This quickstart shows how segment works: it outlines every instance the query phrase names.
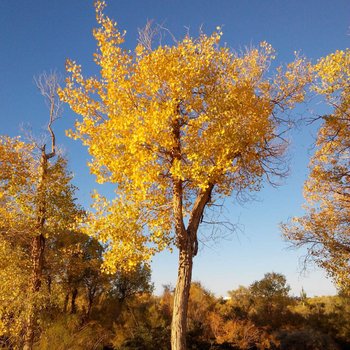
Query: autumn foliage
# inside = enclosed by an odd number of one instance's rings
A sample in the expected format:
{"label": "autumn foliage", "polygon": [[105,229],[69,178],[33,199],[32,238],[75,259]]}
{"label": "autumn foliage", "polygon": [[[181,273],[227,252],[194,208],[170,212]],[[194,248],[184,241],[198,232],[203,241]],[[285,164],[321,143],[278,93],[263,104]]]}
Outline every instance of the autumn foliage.
{"label": "autumn foliage", "polygon": [[91,215],[87,231],[110,245],[105,257],[104,267],[112,272],[117,264],[127,270],[143,261],[148,261],[157,252],[175,244],[179,249],[179,272],[174,304],[173,334],[179,334],[181,346],[173,344],[173,349],[185,349],[186,310],[192,269],[192,259],[198,251],[197,231],[207,205],[211,205],[217,198],[245,190],[259,191],[263,178],[282,174],[285,140],[279,136],[288,125],[285,112],[304,100],[306,84],[311,81],[310,66],[306,60],[298,57],[284,69],[280,67],[271,78],[266,74],[274,57],[274,49],[264,41],[258,49],[251,49],[242,54],[233,53],[229,48],[219,45],[222,33],[219,27],[210,37],[201,32],[198,38],[188,36],[172,45],[147,46],[141,39],[133,53],[121,47],[125,34],[119,31],[115,22],[104,14],[105,3],[98,0],[95,4],[98,27],[94,32],[98,50],[93,59],[100,69],[100,77],[84,78],[80,66],[69,59],[66,67],[70,75],[59,95],[83,119],[75,123],[75,130],[69,133],[72,137],[81,139],[93,157],[90,167],[98,182],[117,183],[116,198],[110,202],[95,193],[96,215]]}
{"label": "autumn foliage", "polygon": [[95,232],[102,241],[110,240],[110,249],[106,257],[105,267],[112,269],[119,261],[126,269],[141,260],[147,260],[156,252],[163,249],[181,237],[174,237],[173,230],[179,219],[173,207],[175,182],[181,183],[181,211],[184,217],[190,216],[194,201],[208,188],[213,188],[212,201],[221,196],[245,189],[259,190],[263,174],[281,170],[275,164],[283,154],[286,144],[277,136],[282,122],[277,113],[292,107],[304,98],[304,86],[310,79],[307,62],[299,57],[283,71],[281,67],[272,79],[265,75],[274,56],[274,49],[264,41],[258,49],[252,49],[242,54],[233,53],[226,47],[219,47],[221,29],[209,36],[202,33],[196,40],[188,36],[171,46],[159,46],[152,50],[139,43],[133,53],[121,47],[125,33],[120,33],[114,22],[103,14],[104,2],[97,2],[96,10],[99,27],[93,32],[97,41],[98,51],[93,57],[100,68],[100,78],[84,78],[79,65],[72,61],[67,61],[67,70],[70,74],[65,88],[60,92],[61,96],[83,120],[75,123],[75,130],[68,133],[73,137],[82,139],[93,158],[90,167],[99,182],[110,182],[118,184],[116,199],[111,202],[95,194],[97,215],[92,220],[91,232]]}
{"label": "autumn foliage", "polygon": [[310,173],[304,187],[304,195],[307,202],[305,206],[306,215],[299,218],[294,218],[292,224],[284,226],[285,236],[298,246],[304,245],[308,247],[310,255],[321,267],[325,268],[328,273],[337,283],[345,289],[349,289],[350,235],[350,89],[350,50],[336,52],[319,60],[315,66],[316,80],[313,88],[317,93],[323,95],[331,108],[331,113],[322,117],[322,122],[317,136],[315,153],[310,162]]}
{"label": "autumn foliage", "polygon": [[[314,64],[296,54],[293,61],[274,69],[275,51],[266,41],[238,53],[221,43],[223,34],[219,26],[210,36],[200,31],[198,37],[192,37],[189,32],[181,39],[157,45],[149,22],[141,32],[134,50],[125,49],[125,32],[119,30],[116,23],[105,14],[105,1],[98,0],[94,3],[98,27],[93,32],[98,46],[93,59],[99,70],[98,76],[87,77],[78,63],[67,59],[65,86],[59,88],[55,75],[45,75],[37,84],[49,107],[48,133],[52,149],[32,141],[0,135],[0,347],[7,349],[173,349],[346,349],[350,343],[348,328],[350,320],[349,300],[350,224],[350,50],[337,51]],[[337,283],[340,289],[339,296],[308,298],[304,291],[300,297],[292,297],[285,276],[274,272],[268,273],[260,280],[230,291],[227,299],[216,297],[198,282],[192,282],[193,257],[197,256],[201,224],[206,216],[206,210],[225,197],[258,191],[266,184],[276,185],[286,174],[287,167],[285,156],[289,141],[286,135],[295,122],[291,110],[304,100],[308,92],[322,96],[332,112],[312,120],[320,125],[315,153],[310,162],[310,173],[304,189],[306,214],[283,226],[284,236],[298,246],[307,245],[309,254]],[[91,156],[90,169],[97,182],[114,184],[115,192],[109,199],[94,191],[92,210],[86,211],[76,203],[76,190],[66,159],[58,153],[52,124],[59,116],[63,101],[79,116],[68,136],[82,141]],[[162,295],[154,296],[149,263],[155,254],[166,249],[179,251],[177,287],[166,286]]]}

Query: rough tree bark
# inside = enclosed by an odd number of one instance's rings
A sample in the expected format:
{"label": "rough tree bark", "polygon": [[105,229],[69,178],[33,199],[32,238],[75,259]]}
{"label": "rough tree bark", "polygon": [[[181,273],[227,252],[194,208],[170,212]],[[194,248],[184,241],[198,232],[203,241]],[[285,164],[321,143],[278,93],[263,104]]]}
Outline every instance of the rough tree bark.
{"label": "rough tree bark", "polygon": [[[178,275],[174,298],[174,308],[171,329],[171,346],[172,350],[186,350],[187,313],[192,274],[193,258],[197,254],[198,246],[197,234],[199,225],[206,205],[211,200],[211,193],[214,186],[209,183],[208,188],[200,192],[193,206],[187,228],[186,230],[182,221],[176,230],[179,250],[179,258]],[[177,230],[181,228],[181,232]]]}
{"label": "rough tree bark", "polygon": [[41,287],[42,274],[44,263],[45,239],[43,232],[46,218],[46,203],[45,192],[48,164],[48,156],[45,151],[45,146],[43,146],[41,152],[41,156],[39,170],[39,176],[37,192],[38,194],[37,220],[36,231],[32,239],[31,245],[32,249],[31,250],[32,272],[30,283],[30,297],[31,297],[27,321],[27,327],[25,335],[25,341],[24,350],[31,350],[33,347],[35,333],[35,329],[37,302],[35,298]]}
{"label": "rough tree bark", "polygon": [[174,298],[174,307],[171,331],[171,346],[173,350],[182,350],[186,349],[187,313],[190,287],[192,275],[193,255],[191,244],[188,239],[187,245],[181,249],[179,249],[179,258],[178,275]]}
{"label": "rough tree bark", "polygon": [[[193,258],[197,254],[198,246],[197,231],[206,205],[211,199],[211,194],[214,186],[209,183],[207,189],[199,191],[197,198],[192,208],[187,228],[184,226],[183,209],[183,183],[181,179],[173,178],[173,210],[175,223],[176,243],[179,250],[179,257],[178,274],[174,297],[174,304],[171,328],[171,346],[172,350],[186,350],[187,313],[192,274]],[[176,160],[181,160],[181,135],[180,131],[181,125],[181,117],[173,123],[173,134],[176,141],[172,154],[172,161]],[[178,107],[178,114],[180,114],[180,108]]]}

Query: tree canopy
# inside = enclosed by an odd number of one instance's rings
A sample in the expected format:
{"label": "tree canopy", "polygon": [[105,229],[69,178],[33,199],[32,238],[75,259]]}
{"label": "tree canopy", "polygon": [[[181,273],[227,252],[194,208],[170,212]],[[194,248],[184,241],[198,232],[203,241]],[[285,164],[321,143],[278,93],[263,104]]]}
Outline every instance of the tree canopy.
{"label": "tree canopy", "polygon": [[350,49],[343,51],[339,51],[319,60],[315,66],[316,78],[314,89],[317,93],[324,95],[326,100],[332,109],[332,113],[322,117],[322,123],[317,136],[315,153],[310,162],[310,173],[304,188],[304,195],[307,202],[305,206],[306,215],[298,218],[294,218],[290,225],[283,225],[285,236],[293,242],[296,246],[307,245],[311,257],[332,276],[337,283],[349,288],[350,276],[349,272],[350,254],[350,87]]}
{"label": "tree canopy", "polygon": [[[101,26],[93,31],[99,51],[93,56],[100,69],[100,77],[83,78],[81,66],[72,61],[67,60],[67,70],[70,74],[65,88],[59,94],[83,120],[75,123],[75,130],[68,132],[72,137],[82,139],[92,156],[90,167],[98,182],[117,183],[116,198],[111,202],[95,193],[96,214],[91,221],[91,229],[102,241],[110,243],[110,249],[106,255],[106,267],[112,269],[118,261],[127,268],[141,259],[146,260],[157,251],[162,250],[172,242],[178,245],[180,237],[174,237],[173,232],[176,225],[182,225],[183,216],[194,220],[195,206],[206,196],[206,202],[212,202],[219,196],[225,196],[234,191],[259,190],[264,175],[282,175],[285,165],[281,159],[285,150],[286,142],[281,136],[284,127],[288,127],[287,117],[282,113],[304,99],[304,85],[310,81],[309,65],[305,59],[297,58],[284,69],[280,67],[272,78],[266,74],[275,53],[270,45],[264,42],[258,47],[239,54],[219,45],[221,34],[220,28],[209,37],[202,33],[195,39],[188,36],[172,45],[161,45],[153,49],[139,43],[133,53],[122,47],[125,33],[119,32],[115,22],[102,13],[104,2],[98,1],[96,5],[97,22]],[[177,209],[174,202],[179,197]]]}

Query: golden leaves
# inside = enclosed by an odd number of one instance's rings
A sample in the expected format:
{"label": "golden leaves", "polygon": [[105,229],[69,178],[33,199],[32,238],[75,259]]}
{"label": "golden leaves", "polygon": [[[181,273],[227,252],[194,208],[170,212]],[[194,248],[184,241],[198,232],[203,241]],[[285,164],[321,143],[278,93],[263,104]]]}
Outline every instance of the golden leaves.
{"label": "golden leaves", "polygon": [[318,78],[319,78],[319,84],[315,85],[315,90],[319,93],[328,95],[333,93],[338,89],[348,89],[350,82],[350,49],[346,49],[345,51],[338,50],[335,52],[325,57],[320,59],[315,66],[315,70]]}
{"label": "golden leaves", "polygon": [[323,122],[318,132],[316,144],[316,151],[310,162],[310,173],[304,187],[304,196],[307,202],[305,206],[306,216],[295,218],[290,226],[285,226],[285,235],[297,245],[308,244],[310,248],[309,252],[319,265],[327,270],[336,282],[348,288],[350,279],[349,269],[350,255],[350,246],[349,242],[350,230],[350,139],[349,97],[350,69],[350,50],[336,52],[319,60],[314,69],[317,78],[312,88],[320,94],[325,95],[327,101],[333,108],[333,114],[323,117]]}
{"label": "golden leaves", "polygon": [[70,184],[71,176],[67,171],[66,166],[66,161],[60,157],[55,163],[51,163],[48,167],[45,181],[40,185],[40,178],[38,174],[40,166],[40,154],[36,153],[34,144],[22,142],[19,138],[12,138],[1,135],[0,141],[0,228],[9,236],[13,235],[24,240],[29,238],[37,232],[38,212],[39,203],[43,201],[46,203],[45,212],[45,225],[43,234],[48,235],[55,234],[55,231],[64,227],[67,228],[74,220],[74,215],[80,210],[73,201],[75,188]]}
{"label": "golden leaves", "polygon": [[191,211],[194,197],[211,184],[215,185],[214,194],[228,195],[234,190],[240,191],[246,189],[259,190],[262,176],[270,171],[278,173],[278,164],[285,148],[282,139],[275,138],[282,119],[275,118],[276,113],[292,107],[303,99],[305,85],[310,81],[309,66],[305,59],[297,59],[287,67],[285,71],[281,68],[273,80],[266,75],[274,55],[274,49],[266,42],[241,54],[232,53],[228,48],[219,46],[222,31],[220,27],[209,36],[203,33],[197,38],[187,36],[172,46],[161,45],[153,50],[138,44],[133,55],[122,47],[125,33],[121,33],[114,22],[103,14],[104,2],[97,1],[96,6],[97,20],[100,26],[93,32],[99,48],[94,60],[100,67],[100,78],[82,78],[80,65],[68,62],[69,77],[65,88],[60,92],[61,96],[82,119],[76,123],[74,132],[69,132],[73,137],[82,139],[93,158],[90,167],[99,182],[117,183],[116,200],[99,206],[98,215],[91,217],[90,225],[102,240],[110,242],[110,250],[106,256],[106,264],[122,263],[125,257],[135,262],[139,259],[147,258],[170,243],[174,226],[172,207],[174,181],[183,181],[182,198],[184,216]]}

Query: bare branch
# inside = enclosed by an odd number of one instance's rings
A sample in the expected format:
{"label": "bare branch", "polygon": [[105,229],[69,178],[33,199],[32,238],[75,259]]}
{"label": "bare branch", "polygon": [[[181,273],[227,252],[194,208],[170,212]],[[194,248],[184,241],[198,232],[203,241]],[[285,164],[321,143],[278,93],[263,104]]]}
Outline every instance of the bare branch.
{"label": "bare branch", "polygon": [[39,136],[41,137],[36,137],[33,133],[31,125],[27,123],[22,123],[21,125],[20,123],[20,128],[21,134],[23,134],[26,140],[27,140],[31,143],[39,150],[43,149],[42,148],[42,146],[45,142],[45,139],[43,135]]}
{"label": "bare branch", "polygon": [[178,42],[178,41],[171,31],[167,28],[162,25],[163,24],[158,24],[158,28],[163,31],[168,33],[171,37],[175,44],[179,43]]}
{"label": "bare branch", "polygon": [[147,20],[145,27],[141,28],[142,29],[138,28],[138,35],[139,35],[138,39],[138,43],[145,47],[147,51],[152,51],[152,44],[155,37],[159,34],[159,30],[158,26],[153,26],[153,20]]}
{"label": "bare branch", "polygon": [[[60,75],[55,71],[50,71],[49,73],[45,72],[34,78],[36,85],[39,90],[40,94],[44,97],[46,104],[49,110],[49,120],[47,128],[50,135],[51,141],[51,152],[47,154],[47,159],[52,158],[56,153],[56,142],[55,135],[53,131],[52,126],[55,121],[61,117],[63,109],[63,102],[59,98],[57,92],[58,87],[59,88],[59,84],[62,79]],[[44,149],[44,146],[41,147]]]}

